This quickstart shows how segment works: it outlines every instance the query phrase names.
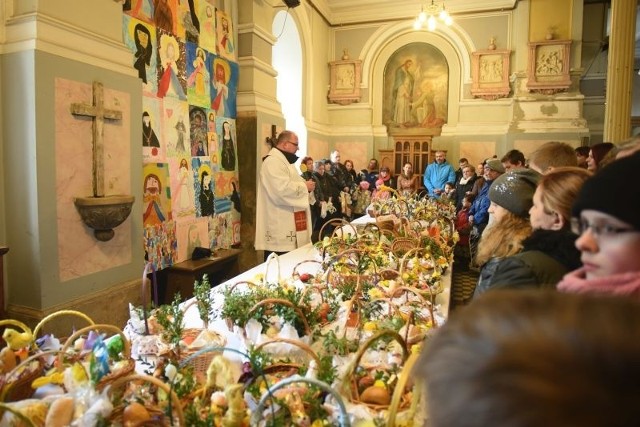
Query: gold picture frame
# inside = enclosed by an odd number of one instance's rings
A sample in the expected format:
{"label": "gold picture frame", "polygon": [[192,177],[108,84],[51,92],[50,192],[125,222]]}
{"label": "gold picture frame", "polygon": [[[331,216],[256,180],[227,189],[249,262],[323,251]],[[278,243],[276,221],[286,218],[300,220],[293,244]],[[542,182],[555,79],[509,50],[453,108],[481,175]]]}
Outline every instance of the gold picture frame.
{"label": "gold picture frame", "polygon": [[473,52],[472,55],[472,83],[471,94],[475,97],[487,100],[492,100],[508,97],[511,91],[509,80],[509,75],[511,50],[503,49],[489,49]]}
{"label": "gold picture frame", "polygon": [[330,103],[334,103],[342,105],[348,105],[355,102],[359,102],[361,98],[360,90],[361,76],[361,60],[352,60],[349,59],[345,60],[333,61],[329,63],[330,67],[330,89],[328,95],[328,99]]}

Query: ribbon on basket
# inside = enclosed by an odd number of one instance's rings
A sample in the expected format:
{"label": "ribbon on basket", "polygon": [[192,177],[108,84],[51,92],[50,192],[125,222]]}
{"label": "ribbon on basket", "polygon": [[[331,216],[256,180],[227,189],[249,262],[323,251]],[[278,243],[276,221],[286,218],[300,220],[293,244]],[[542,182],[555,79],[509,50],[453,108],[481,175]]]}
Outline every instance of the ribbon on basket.
{"label": "ribbon on basket", "polygon": [[156,272],[155,268],[151,262],[147,262],[143,271],[142,280],[142,295],[143,317],[144,321],[145,335],[149,335],[148,318],[147,298],[148,292],[148,281],[149,283],[148,275],[151,269],[152,275],[153,297],[154,306],[158,308],[158,292]]}

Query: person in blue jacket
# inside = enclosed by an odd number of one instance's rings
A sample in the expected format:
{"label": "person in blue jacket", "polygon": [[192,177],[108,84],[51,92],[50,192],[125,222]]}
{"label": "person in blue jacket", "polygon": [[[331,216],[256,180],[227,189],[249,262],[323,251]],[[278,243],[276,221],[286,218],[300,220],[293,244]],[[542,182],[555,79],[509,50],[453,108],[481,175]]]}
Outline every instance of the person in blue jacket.
{"label": "person in blue jacket", "polygon": [[455,182],[455,171],[451,164],[447,162],[444,151],[436,151],[434,162],[428,165],[425,171],[423,181],[425,186],[428,191],[429,196],[434,197],[439,197],[444,191],[444,187],[447,182]]}

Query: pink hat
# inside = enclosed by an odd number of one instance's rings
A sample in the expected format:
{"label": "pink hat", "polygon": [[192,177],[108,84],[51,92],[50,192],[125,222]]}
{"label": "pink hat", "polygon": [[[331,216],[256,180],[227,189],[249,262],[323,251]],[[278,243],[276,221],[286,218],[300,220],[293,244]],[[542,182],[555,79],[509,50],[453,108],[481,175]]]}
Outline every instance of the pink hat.
{"label": "pink hat", "polygon": [[370,186],[369,182],[365,181],[361,181],[359,185],[362,190],[368,190]]}

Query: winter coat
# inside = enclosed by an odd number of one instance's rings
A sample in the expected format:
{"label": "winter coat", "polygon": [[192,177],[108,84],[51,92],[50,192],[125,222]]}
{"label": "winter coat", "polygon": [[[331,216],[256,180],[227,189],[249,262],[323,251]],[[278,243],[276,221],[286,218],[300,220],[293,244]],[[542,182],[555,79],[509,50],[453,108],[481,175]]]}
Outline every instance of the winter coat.
{"label": "winter coat", "polygon": [[545,230],[537,229],[523,243],[523,250],[518,254],[499,260],[491,277],[487,277],[483,284],[476,289],[476,294],[482,293],[490,289],[546,288],[554,289],[565,274],[581,266],[580,253],[574,246],[577,235],[567,230]]}
{"label": "winter coat", "polygon": [[446,160],[442,163],[438,163],[435,161],[427,166],[423,178],[423,182],[428,191],[430,197],[440,197],[436,194],[433,191],[437,189],[444,190],[445,183],[450,182],[455,183],[455,171],[451,165]]}

